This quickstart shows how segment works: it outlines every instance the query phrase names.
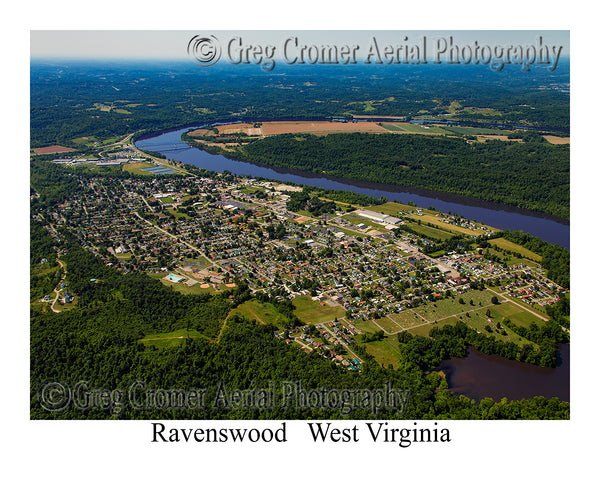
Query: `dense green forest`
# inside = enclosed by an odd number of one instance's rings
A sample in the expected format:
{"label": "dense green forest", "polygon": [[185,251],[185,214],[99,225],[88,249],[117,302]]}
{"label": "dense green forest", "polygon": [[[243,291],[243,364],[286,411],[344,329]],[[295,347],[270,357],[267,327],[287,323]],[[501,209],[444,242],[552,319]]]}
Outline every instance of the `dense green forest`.
{"label": "dense green forest", "polygon": [[268,166],[285,167],[357,180],[385,183],[464,195],[569,218],[569,145],[552,145],[546,142],[517,143],[498,141],[470,144],[459,138],[385,134],[378,135],[353,133],[349,134],[332,134],[325,136],[286,134],[263,138],[240,148],[237,153],[224,154]]}
{"label": "dense green forest", "polygon": [[[192,62],[170,63],[55,61],[32,62],[30,71],[31,121],[31,147],[57,144],[84,149],[85,139],[102,140],[142,130],[153,131],[185,125],[245,119],[324,118],[366,114],[376,116],[434,117],[438,116],[497,124],[506,123],[569,129],[569,94],[546,86],[569,82],[568,65],[550,74],[545,71],[524,73],[507,69],[500,74],[466,66],[437,68],[415,67],[409,71],[360,67],[340,68],[322,66],[282,67],[270,75],[250,67],[198,69]],[[532,77],[540,87],[531,89]]]}

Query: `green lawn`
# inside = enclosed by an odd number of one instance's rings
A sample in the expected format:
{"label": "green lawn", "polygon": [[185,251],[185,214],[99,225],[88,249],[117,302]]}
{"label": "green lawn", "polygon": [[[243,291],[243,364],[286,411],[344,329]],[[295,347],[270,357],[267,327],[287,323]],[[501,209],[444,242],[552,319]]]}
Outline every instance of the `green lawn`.
{"label": "green lawn", "polygon": [[330,321],[345,316],[345,311],[343,307],[331,307],[327,305],[322,305],[317,301],[312,301],[311,297],[307,296],[301,296],[294,298],[293,303],[296,308],[294,312],[302,322],[309,324],[320,323]]}

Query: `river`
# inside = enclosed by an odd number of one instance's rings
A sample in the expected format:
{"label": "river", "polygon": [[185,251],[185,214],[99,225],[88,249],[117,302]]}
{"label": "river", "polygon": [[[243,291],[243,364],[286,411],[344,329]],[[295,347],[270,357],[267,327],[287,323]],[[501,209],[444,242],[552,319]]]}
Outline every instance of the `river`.
{"label": "river", "polygon": [[455,358],[442,362],[440,368],[445,374],[451,391],[478,400],[488,397],[498,401],[505,397],[509,400],[517,400],[539,396],[543,396],[547,398],[557,397],[561,400],[570,401],[570,344],[565,344],[560,346],[558,367],[554,368],[542,367],[511,360],[495,355],[486,355],[470,347],[467,358]]}
{"label": "river", "polygon": [[181,134],[193,127],[188,127],[160,133],[137,141],[136,146],[141,149],[164,154],[170,159],[197,166],[208,170],[222,172],[226,170],[239,175],[246,175],[340,190],[349,190],[378,198],[383,196],[391,201],[396,200],[405,204],[411,201],[421,208],[433,207],[439,211],[455,213],[499,229],[521,230],[532,234],[548,242],[570,248],[570,228],[568,222],[548,215],[538,214],[520,209],[461,196],[401,187],[397,186],[355,181],[308,173],[296,170],[267,167],[230,159],[218,154],[212,154],[196,148],[191,148],[181,140]]}

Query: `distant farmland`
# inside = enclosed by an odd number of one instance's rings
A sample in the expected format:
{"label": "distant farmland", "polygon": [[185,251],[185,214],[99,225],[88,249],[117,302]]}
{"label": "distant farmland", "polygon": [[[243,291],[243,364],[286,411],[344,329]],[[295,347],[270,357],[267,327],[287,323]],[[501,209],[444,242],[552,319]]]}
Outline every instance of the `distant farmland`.
{"label": "distant farmland", "polygon": [[[369,133],[419,134],[426,135],[474,135],[482,137],[483,141],[494,138],[508,141],[507,130],[488,128],[460,127],[451,127],[435,125],[426,125],[395,121],[390,117],[392,121],[384,122],[362,121],[347,122],[325,121],[277,121],[261,122],[257,124],[243,123],[220,125],[216,127],[219,136],[242,134],[252,137],[261,137],[282,134],[304,134],[325,135],[333,133],[352,133],[356,132]],[[199,129],[188,133],[193,137],[204,136],[216,136],[215,132],[207,129]]]}

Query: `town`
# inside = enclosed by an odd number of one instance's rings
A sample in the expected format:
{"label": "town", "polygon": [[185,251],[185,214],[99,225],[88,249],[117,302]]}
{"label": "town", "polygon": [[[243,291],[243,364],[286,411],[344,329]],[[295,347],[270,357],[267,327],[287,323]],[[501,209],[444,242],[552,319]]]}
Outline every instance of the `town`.
{"label": "town", "polygon": [[[316,216],[305,210],[291,211],[289,198],[304,189],[300,186],[213,172],[188,172],[174,162],[154,162],[137,158],[143,152],[126,150],[116,159],[85,161],[70,158],[55,160],[76,172],[83,164],[101,166],[106,164],[141,174],[123,178],[90,174],[78,176],[79,189],[69,199],[37,217],[58,242],[57,227],[67,227],[87,249],[124,274],[134,270],[148,274],[177,291],[187,294],[212,294],[230,291],[243,282],[255,298],[236,308],[239,313],[261,322],[279,318],[274,335],[307,351],[315,351],[351,370],[360,370],[362,345],[383,363],[393,360],[393,346],[386,344],[377,352],[378,339],[404,331],[425,335],[435,325],[463,319],[473,326],[517,342],[526,340],[499,323],[498,318],[513,320],[520,317],[545,321],[544,307],[557,301],[566,290],[546,278],[536,256],[497,236],[497,230],[453,214],[392,202],[366,207],[335,201],[335,212]],[[465,248],[459,244],[455,250],[430,252],[432,246],[455,235],[485,243],[483,248]],[[62,279],[53,296],[47,295],[40,301],[51,302],[53,312],[59,296],[63,304],[76,304],[77,299]],[[298,323],[289,323],[265,306],[268,302],[291,301]]]}

